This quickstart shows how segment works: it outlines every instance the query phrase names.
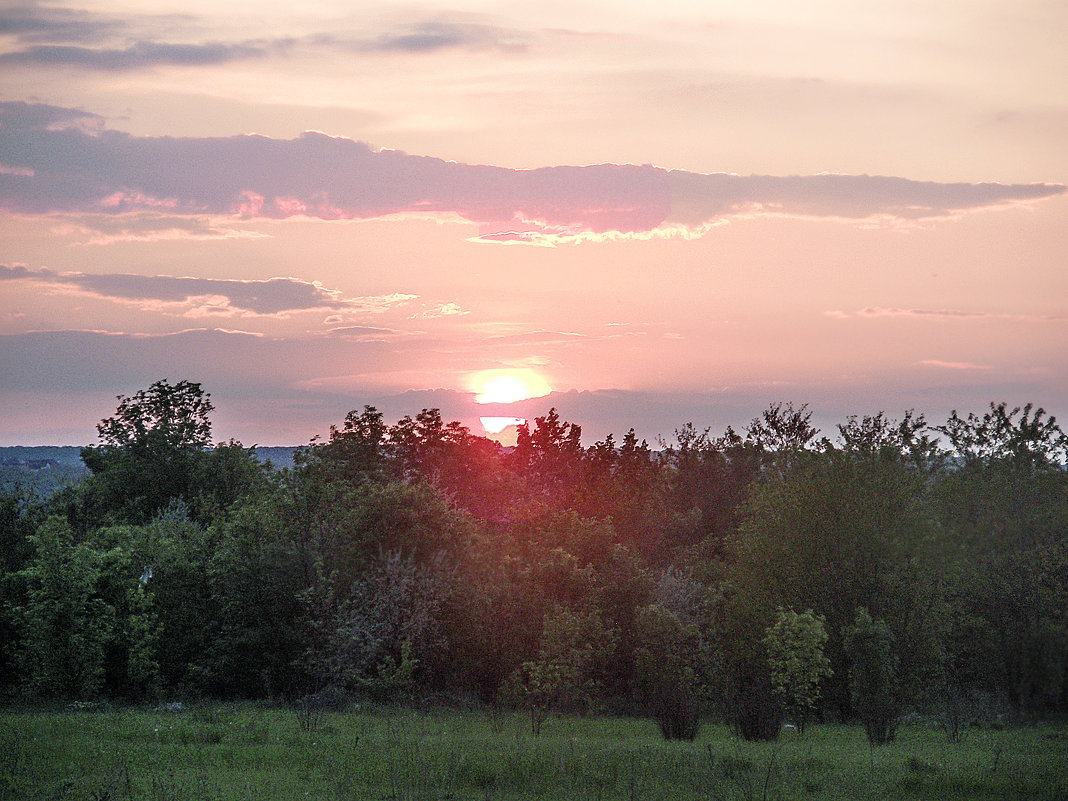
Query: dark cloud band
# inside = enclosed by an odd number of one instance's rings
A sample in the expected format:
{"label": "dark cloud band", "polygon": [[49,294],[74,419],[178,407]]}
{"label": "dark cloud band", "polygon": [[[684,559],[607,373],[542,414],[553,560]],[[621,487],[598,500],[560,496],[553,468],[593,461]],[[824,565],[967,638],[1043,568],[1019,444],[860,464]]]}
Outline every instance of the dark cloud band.
{"label": "dark cloud band", "polygon": [[246,313],[262,315],[275,315],[307,310],[367,310],[377,300],[386,305],[412,296],[398,296],[378,298],[344,299],[337,290],[326,289],[316,283],[294,278],[272,278],[264,280],[244,280],[128,274],[61,273],[46,269],[34,270],[21,265],[0,265],[0,280],[28,280],[43,284],[59,285],[101,297],[133,301],[153,301],[176,304],[188,304],[202,298],[219,298],[213,307],[217,314]]}
{"label": "dark cloud band", "polygon": [[285,42],[273,43],[269,46],[258,42],[184,44],[143,41],[124,48],[92,48],[69,45],[37,45],[21,50],[0,54],[0,64],[17,65],[36,65],[72,66],[110,71],[122,71],[162,65],[193,66],[219,64],[235,60],[265,56],[285,46]]}

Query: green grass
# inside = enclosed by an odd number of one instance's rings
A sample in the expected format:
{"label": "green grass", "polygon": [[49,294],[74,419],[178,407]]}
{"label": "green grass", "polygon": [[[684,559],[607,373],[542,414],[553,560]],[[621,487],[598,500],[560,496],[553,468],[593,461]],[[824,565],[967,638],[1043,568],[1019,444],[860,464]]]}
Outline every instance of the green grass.
{"label": "green grass", "polygon": [[725,727],[705,724],[695,743],[665,743],[651,722],[633,719],[565,717],[548,721],[540,738],[533,739],[525,716],[439,710],[428,712],[391,708],[324,716],[317,730],[302,732],[292,711],[214,705],[177,714],[128,710],[47,714],[6,713],[0,716],[0,799],[172,800],[363,799],[722,799],[1068,799],[1068,728],[1051,726],[972,731],[962,743],[950,744],[938,730],[920,725],[902,728],[896,743],[870,750],[860,727],[812,726],[803,739],[788,731],[776,744],[753,744],[737,741]]}

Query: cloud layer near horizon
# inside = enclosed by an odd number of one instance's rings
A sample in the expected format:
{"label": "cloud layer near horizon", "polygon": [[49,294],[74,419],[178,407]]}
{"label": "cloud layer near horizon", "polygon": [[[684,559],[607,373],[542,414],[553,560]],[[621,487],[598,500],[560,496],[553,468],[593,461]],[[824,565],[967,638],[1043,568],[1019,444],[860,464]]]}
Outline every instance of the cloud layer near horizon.
{"label": "cloud layer near horizon", "polygon": [[[366,384],[341,391],[322,386],[297,386],[297,381],[341,360],[386,364],[394,361],[392,352],[380,343],[321,340],[311,350],[307,341],[283,340],[220,329],[197,329],[162,335],[111,334],[97,331],[47,331],[0,336],[0,365],[10,402],[6,434],[10,443],[86,444],[94,439],[93,423],[114,410],[114,393],[132,393],[161,378],[200,380],[217,401],[217,431],[251,443],[293,445],[324,434],[350,410],[372,403],[391,421],[424,408],[440,408],[446,420],[459,420],[481,435],[478,418],[498,415],[531,419],[555,406],[564,419],[582,424],[584,445],[610,434],[621,435],[631,426],[652,444],[689,422],[718,434],[729,424],[739,429],[770,402],[811,403],[818,425],[828,434],[850,414],[916,408],[937,421],[951,409],[980,410],[1010,392],[1041,393],[1040,380],[1017,380],[1013,384],[986,365],[930,359],[921,363],[927,372],[897,375],[892,388],[816,378],[801,384],[726,387],[714,392],[627,390],[560,391],[512,404],[476,404],[473,392],[439,389],[396,392]],[[41,404],[28,404],[23,398],[66,397],[66,404],[46,406],[49,427],[36,432]],[[267,422],[256,418],[266,407],[274,410]],[[955,399],[948,405],[941,390],[952,389]],[[219,359],[220,351],[233,358]],[[40,370],[44,362],[53,370]]]}
{"label": "cloud layer near horizon", "polygon": [[16,213],[119,213],[152,210],[174,215],[229,215],[258,218],[368,219],[401,214],[448,214],[479,225],[480,235],[490,241],[531,242],[678,232],[695,234],[731,216],[780,215],[860,220],[881,217],[903,220],[941,217],[970,210],[1039,199],[1064,192],[1065,186],[1048,184],[940,183],[868,175],[746,176],[671,171],[648,165],[555,166],[526,170],[458,163],[371,147],[355,140],[309,132],[289,141],[253,135],[218,138],[139,137],[106,129],[102,117],[71,109],[27,103],[0,103],[0,208]]}
{"label": "cloud layer near horizon", "polygon": [[[394,352],[380,342],[319,339],[311,349],[308,340],[288,340],[217,329],[195,329],[162,335],[111,334],[97,331],[46,331],[0,336],[0,373],[4,374],[9,403],[6,435],[12,444],[25,440],[39,415],[39,404],[24,403],[23,398],[66,397],[69,402],[48,408],[49,426],[69,432],[60,440],[47,432],[40,444],[84,444],[92,440],[94,421],[114,410],[114,394],[133,392],[160,378],[194,377],[211,392],[219,408],[217,430],[251,443],[293,445],[323,434],[349,411],[369,402],[381,410],[390,422],[424,408],[439,408],[447,420],[458,419],[478,433],[480,416],[536,417],[555,407],[564,419],[581,423],[587,446],[611,432],[619,436],[631,427],[652,442],[689,422],[721,433],[728,424],[739,428],[772,401],[811,402],[819,426],[829,432],[850,414],[918,408],[937,419],[953,408],[980,410],[991,400],[1006,397],[1007,379],[985,365],[927,359],[922,374],[899,373],[891,387],[815,379],[803,384],[727,386],[713,392],[674,390],[570,390],[509,404],[476,404],[475,393],[446,389],[424,389],[399,392],[357,382],[344,390],[317,383],[312,388],[298,380],[343,362],[385,366],[396,362]],[[1041,392],[1040,380],[1017,381],[1012,391]],[[266,421],[257,418],[265,406],[277,411]],[[940,391],[951,388],[955,399],[948,405]]]}

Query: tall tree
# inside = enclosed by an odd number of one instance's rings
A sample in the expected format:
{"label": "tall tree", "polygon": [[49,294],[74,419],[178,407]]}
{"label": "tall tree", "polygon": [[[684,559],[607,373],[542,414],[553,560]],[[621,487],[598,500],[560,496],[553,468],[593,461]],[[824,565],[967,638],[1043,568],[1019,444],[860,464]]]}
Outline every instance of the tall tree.
{"label": "tall tree", "polygon": [[809,448],[820,431],[811,425],[812,414],[809,410],[806,403],[795,409],[791,403],[775,403],[763,411],[760,417],[754,418],[746,428],[747,438],[763,450],[781,453],[788,453]]}
{"label": "tall tree", "polygon": [[381,413],[374,406],[366,405],[362,411],[351,410],[346,416],[341,428],[331,425],[328,441],[324,443],[313,440],[309,446],[297,451],[295,458],[297,466],[308,472],[315,472],[331,480],[342,480],[352,483],[368,480],[379,480],[384,478],[388,458],[387,445],[388,428]]}
{"label": "tall tree", "polygon": [[834,673],[826,688],[826,698],[844,716],[850,711],[846,667],[840,632],[853,621],[855,608],[864,606],[886,620],[898,641],[904,687],[918,702],[937,674],[944,622],[946,570],[952,558],[926,508],[927,476],[900,462],[856,454],[829,447],[794,463],[785,472],[767,471],[753,490],[745,519],[732,549],[731,614],[728,621],[730,647],[742,662],[760,662],[748,632],[764,630],[773,621],[776,606],[808,608],[827,618],[830,637],[827,651]]}
{"label": "tall tree", "polygon": [[16,611],[21,627],[21,665],[25,689],[34,694],[78,700],[93,699],[105,692],[114,696],[143,697],[154,692],[158,668],[155,661],[156,624],[149,597],[138,582],[128,551],[121,547],[100,550],[85,542],[75,543],[70,527],[61,517],[49,517],[30,539],[36,549],[34,559],[20,572],[27,585],[26,604]]}
{"label": "tall tree", "polygon": [[662,527],[662,541],[656,544],[658,553],[649,556],[662,561],[667,555],[665,546],[702,544],[706,552],[715,557],[723,557],[728,541],[736,531],[752,482],[761,474],[764,452],[752,439],[744,439],[729,427],[721,437],[711,438],[708,428],[700,432],[690,423],[675,431],[676,443],[665,450],[664,456],[669,468],[666,508],[676,510],[669,524]]}
{"label": "tall tree", "polygon": [[961,553],[960,569],[952,588],[953,627],[947,683],[996,693],[1024,713],[1068,705],[1068,543],[1063,533],[1068,529],[1068,440],[1054,418],[1028,404],[1021,408],[992,403],[984,415],[953,413],[945,425],[938,428],[950,445],[953,462],[941,475],[933,494],[940,523],[951,533]]}
{"label": "tall tree", "polygon": [[81,449],[82,459],[93,475],[90,485],[96,504],[106,521],[146,523],[174,499],[191,502],[198,463],[211,444],[211,424],[209,416],[213,409],[209,394],[203,391],[200,384],[182,380],[175,384],[161,380],[129,397],[120,396],[115,416],[101,420],[97,427],[101,443]]}
{"label": "tall tree", "polygon": [[556,409],[552,408],[546,416],[536,418],[533,430],[525,423],[518,427],[516,445],[507,462],[527,482],[533,500],[555,510],[569,508],[581,474],[584,453],[581,443],[581,426],[561,419]]}

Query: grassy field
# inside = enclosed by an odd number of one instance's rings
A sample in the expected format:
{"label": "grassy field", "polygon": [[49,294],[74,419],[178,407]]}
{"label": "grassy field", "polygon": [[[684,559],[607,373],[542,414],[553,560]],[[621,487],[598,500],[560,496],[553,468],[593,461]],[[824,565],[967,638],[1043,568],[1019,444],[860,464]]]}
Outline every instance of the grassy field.
{"label": "grassy field", "polygon": [[5,713],[0,718],[0,798],[111,801],[122,799],[182,800],[351,799],[1045,799],[1068,799],[1068,728],[1060,726],[971,731],[962,743],[950,744],[939,730],[923,725],[903,727],[895,744],[871,750],[860,727],[814,726],[801,738],[787,731],[777,744],[752,744],[739,741],[724,727],[706,723],[695,743],[664,743],[652,722],[632,719],[570,717],[550,720],[535,740],[523,715],[384,708],[324,716],[314,730],[303,731],[291,710],[213,706],[172,713],[126,710],[45,714]]}

